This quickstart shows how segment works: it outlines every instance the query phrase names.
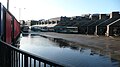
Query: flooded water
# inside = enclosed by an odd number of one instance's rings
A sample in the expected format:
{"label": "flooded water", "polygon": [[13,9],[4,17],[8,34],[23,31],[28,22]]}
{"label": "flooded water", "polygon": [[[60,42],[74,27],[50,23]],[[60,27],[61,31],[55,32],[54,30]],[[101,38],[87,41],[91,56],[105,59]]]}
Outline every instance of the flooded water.
{"label": "flooded water", "polygon": [[32,35],[31,34],[27,35],[21,36],[20,45],[20,49],[22,49],[31,53],[33,53],[39,56],[55,61],[63,64],[68,65],[72,67],[120,67],[120,62],[114,59],[111,59],[109,53],[103,53],[99,50],[95,49],[91,49],[87,47],[73,45],[69,42],[65,41],[61,39],[51,38],[44,37],[37,35]]}

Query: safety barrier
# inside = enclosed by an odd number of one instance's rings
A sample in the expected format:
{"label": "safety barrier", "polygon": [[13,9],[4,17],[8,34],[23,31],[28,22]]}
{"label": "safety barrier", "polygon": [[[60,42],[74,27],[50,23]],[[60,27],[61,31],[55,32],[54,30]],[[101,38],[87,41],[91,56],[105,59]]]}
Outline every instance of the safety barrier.
{"label": "safety barrier", "polygon": [[0,67],[66,67],[62,65],[64,64],[59,64],[50,60],[46,59],[42,57],[37,56],[28,52],[22,50],[11,45],[4,42],[0,40],[0,61],[1,59],[0,63]]}

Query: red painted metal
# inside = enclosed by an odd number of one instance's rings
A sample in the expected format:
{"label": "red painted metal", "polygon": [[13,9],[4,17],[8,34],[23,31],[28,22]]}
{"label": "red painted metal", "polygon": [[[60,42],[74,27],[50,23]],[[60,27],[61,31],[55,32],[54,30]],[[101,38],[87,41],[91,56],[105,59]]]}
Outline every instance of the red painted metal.
{"label": "red painted metal", "polygon": [[19,22],[15,19],[14,20],[14,38],[15,40],[20,33],[20,26]]}
{"label": "red painted metal", "polygon": [[12,31],[12,27],[11,23],[12,19],[11,15],[7,12],[6,13],[6,42],[9,44],[13,43],[12,42],[12,38],[11,40],[12,36],[11,38],[12,33],[11,35]]}

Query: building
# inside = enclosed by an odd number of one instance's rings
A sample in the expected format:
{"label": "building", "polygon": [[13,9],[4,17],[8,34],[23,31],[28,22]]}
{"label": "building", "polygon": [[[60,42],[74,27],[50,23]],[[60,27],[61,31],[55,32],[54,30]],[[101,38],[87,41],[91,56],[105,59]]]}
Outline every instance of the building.
{"label": "building", "polygon": [[102,22],[108,19],[109,19],[109,15],[107,14],[99,14],[99,19],[93,22],[87,26],[87,34],[93,34],[91,35],[95,34],[96,26]]}
{"label": "building", "polygon": [[106,35],[109,36],[120,36],[120,17],[119,19],[113,22],[108,25],[107,26],[107,30]]}
{"label": "building", "polygon": [[110,18],[102,22],[96,26],[96,30],[95,34],[98,35],[106,35],[107,28],[107,24],[108,25],[117,20],[120,18],[120,16],[119,12],[113,12],[110,14]]}

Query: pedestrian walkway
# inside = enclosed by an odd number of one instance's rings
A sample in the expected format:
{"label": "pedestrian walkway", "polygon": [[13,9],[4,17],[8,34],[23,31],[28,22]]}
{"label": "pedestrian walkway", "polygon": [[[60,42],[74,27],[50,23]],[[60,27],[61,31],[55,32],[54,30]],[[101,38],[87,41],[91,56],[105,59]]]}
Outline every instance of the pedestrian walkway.
{"label": "pedestrian walkway", "polygon": [[120,47],[119,49],[120,45],[120,38],[118,37],[119,38],[112,37],[100,36],[88,35],[74,34],[65,34],[61,33],[47,32],[41,32],[40,35],[47,36],[47,37],[60,38],[70,41],[78,43],[78,45],[86,45],[87,46],[94,47],[102,49],[106,51],[108,51],[108,50],[112,52],[119,53],[120,55]]}

